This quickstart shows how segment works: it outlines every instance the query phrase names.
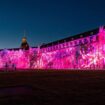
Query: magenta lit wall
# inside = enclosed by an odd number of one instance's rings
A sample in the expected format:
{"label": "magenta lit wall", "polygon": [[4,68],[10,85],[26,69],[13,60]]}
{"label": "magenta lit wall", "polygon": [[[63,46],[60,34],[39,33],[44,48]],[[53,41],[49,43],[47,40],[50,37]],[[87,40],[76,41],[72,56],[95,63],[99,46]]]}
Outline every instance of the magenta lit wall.
{"label": "magenta lit wall", "polygon": [[96,35],[92,35],[87,37],[84,37],[84,36],[76,40],[71,41],[60,44],[58,44],[54,46],[43,48],[30,48],[30,49],[26,51],[26,50],[5,50],[0,51],[0,68],[11,68],[16,67],[17,69],[21,68],[22,69],[31,69],[29,68],[36,69],[105,69],[105,29],[102,27],[101,27]]}

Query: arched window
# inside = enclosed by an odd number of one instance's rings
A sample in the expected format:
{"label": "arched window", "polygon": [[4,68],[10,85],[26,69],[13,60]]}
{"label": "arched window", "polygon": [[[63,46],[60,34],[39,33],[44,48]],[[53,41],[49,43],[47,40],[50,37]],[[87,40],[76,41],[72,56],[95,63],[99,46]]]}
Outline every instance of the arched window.
{"label": "arched window", "polygon": [[93,41],[93,36],[90,36],[90,43],[94,42]]}
{"label": "arched window", "polygon": [[94,35],[93,38],[93,42],[96,42],[96,35]]}
{"label": "arched window", "polygon": [[55,46],[53,44],[53,52],[55,50]]}
{"label": "arched window", "polygon": [[87,38],[84,38],[84,44],[87,44],[88,42]]}
{"label": "arched window", "polygon": [[59,43],[57,46],[58,49],[60,49]]}
{"label": "arched window", "polygon": [[73,45],[71,41],[70,43],[70,47],[74,46]]}
{"label": "arched window", "polygon": [[49,52],[49,47],[47,48],[48,50],[47,51]]}
{"label": "arched window", "polygon": [[71,46],[71,42],[69,41],[68,43],[68,47],[70,47]]}
{"label": "arched window", "polygon": [[75,45],[74,41],[72,41],[72,47],[76,46]]}
{"label": "arched window", "polygon": [[82,45],[83,43],[81,39],[79,41],[79,45]]}
{"label": "arched window", "polygon": [[66,43],[64,42],[63,44],[63,48],[65,48],[66,47]]}
{"label": "arched window", "polygon": [[79,40],[77,40],[77,47],[79,44]]}
{"label": "arched window", "polygon": [[67,41],[66,43],[66,47],[69,47],[69,43]]}
{"label": "arched window", "polygon": [[63,48],[63,42],[61,45],[61,48]]}
{"label": "arched window", "polygon": [[99,39],[99,36],[97,34],[96,36],[96,41],[100,40]]}
{"label": "arched window", "polygon": [[58,50],[58,45],[56,45],[56,50]]}
{"label": "arched window", "polygon": [[74,43],[75,45],[73,46],[77,46],[77,39]]}

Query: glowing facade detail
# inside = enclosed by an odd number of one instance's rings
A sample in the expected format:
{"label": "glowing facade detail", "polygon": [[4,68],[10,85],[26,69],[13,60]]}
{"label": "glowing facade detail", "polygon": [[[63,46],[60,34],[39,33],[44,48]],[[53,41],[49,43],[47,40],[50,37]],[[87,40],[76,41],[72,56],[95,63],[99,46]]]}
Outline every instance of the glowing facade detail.
{"label": "glowing facade detail", "polygon": [[79,38],[75,40],[69,41],[59,44],[52,46],[40,48],[29,48],[29,50],[21,50],[23,49],[15,50],[1,50],[0,53],[0,68],[6,68],[4,67],[12,68],[15,66],[18,70],[19,68],[26,69],[31,69],[29,68],[36,69],[105,69],[105,29],[102,27],[100,27],[99,31],[97,34]]}

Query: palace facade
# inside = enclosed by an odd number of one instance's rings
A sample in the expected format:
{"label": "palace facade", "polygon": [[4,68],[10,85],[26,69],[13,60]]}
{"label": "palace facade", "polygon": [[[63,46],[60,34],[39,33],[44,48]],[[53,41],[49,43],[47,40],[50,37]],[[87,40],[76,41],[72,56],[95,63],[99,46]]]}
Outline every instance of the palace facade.
{"label": "palace facade", "polygon": [[12,68],[14,67],[18,69],[16,70],[23,69],[55,69],[59,70],[63,69],[67,69],[72,70],[70,69],[76,70],[80,69],[84,70],[89,69],[89,70],[94,69],[105,69],[105,27],[102,27],[86,32],[73,36],[60,40],[55,41],[47,44],[45,44],[39,47],[29,47],[25,37],[23,40],[24,43],[21,44],[21,48],[11,49],[6,49],[0,50],[0,68]]}

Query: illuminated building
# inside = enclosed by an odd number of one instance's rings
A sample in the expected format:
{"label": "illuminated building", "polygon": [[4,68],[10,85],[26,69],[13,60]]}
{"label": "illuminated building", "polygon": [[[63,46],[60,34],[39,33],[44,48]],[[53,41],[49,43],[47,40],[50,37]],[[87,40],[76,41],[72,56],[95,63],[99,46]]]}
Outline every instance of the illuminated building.
{"label": "illuminated building", "polygon": [[[105,69],[105,27],[101,27],[91,31],[85,32],[84,33],[73,36],[60,40],[45,44],[37,48],[38,47],[30,47],[29,49],[29,46],[26,40],[26,38],[23,38],[21,48],[19,49],[9,49],[1,50],[0,53],[0,68],[6,68],[4,67],[12,68],[13,65],[15,65],[17,69],[17,70],[21,68],[22,69],[59,69],[70,69],[68,70],[75,69],[85,70],[87,69],[91,70],[92,69]],[[24,49],[26,50],[23,50]]]}

